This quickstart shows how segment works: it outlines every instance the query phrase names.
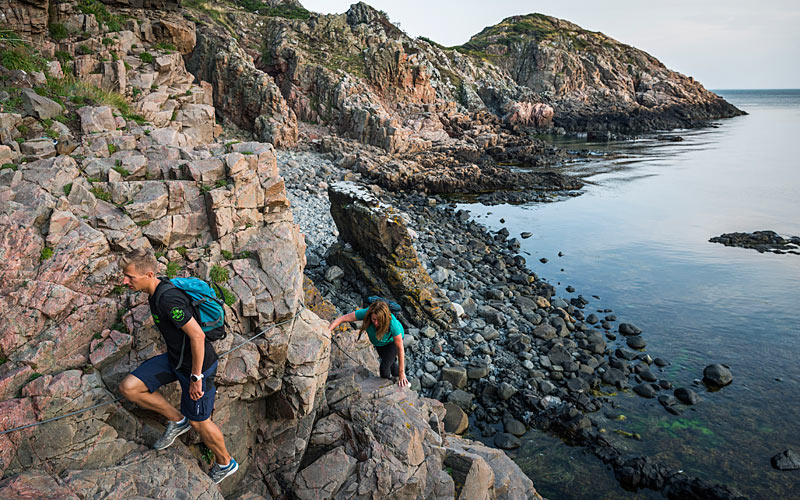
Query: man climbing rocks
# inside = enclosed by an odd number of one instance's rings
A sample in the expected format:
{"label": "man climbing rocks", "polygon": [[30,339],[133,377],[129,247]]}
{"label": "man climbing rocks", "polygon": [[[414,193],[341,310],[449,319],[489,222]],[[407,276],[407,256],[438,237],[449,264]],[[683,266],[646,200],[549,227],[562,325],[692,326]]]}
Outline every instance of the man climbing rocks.
{"label": "man climbing rocks", "polygon": [[[217,367],[217,354],[194,315],[194,309],[189,298],[165,278],[156,277],[157,262],[153,253],[146,250],[134,250],[123,257],[120,263],[124,276],[123,283],[133,290],[148,292],[151,312],[155,323],[162,335],[167,347],[167,352],[149,359],[124,378],[119,387],[121,394],[130,401],[142,407],[159,413],[169,420],[166,429],[153,448],[161,451],[170,446],[178,436],[193,428],[197,431],[205,445],[214,453],[216,461],[209,474],[214,482],[218,483],[238,470],[238,464],[228,453],[221,430],[210,419],[214,404],[216,390],[213,380]],[[167,402],[165,398],[157,392],[158,387],[178,380],[182,390],[180,412]]]}

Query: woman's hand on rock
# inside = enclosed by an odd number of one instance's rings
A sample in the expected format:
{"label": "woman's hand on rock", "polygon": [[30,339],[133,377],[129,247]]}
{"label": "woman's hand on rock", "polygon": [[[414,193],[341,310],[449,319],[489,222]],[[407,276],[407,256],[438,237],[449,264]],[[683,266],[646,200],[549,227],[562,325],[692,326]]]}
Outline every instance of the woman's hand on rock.
{"label": "woman's hand on rock", "polygon": [[405,375],[406,374],[401,374],[398,380],[398,385],[402,388],[411,386],[408,380]]}

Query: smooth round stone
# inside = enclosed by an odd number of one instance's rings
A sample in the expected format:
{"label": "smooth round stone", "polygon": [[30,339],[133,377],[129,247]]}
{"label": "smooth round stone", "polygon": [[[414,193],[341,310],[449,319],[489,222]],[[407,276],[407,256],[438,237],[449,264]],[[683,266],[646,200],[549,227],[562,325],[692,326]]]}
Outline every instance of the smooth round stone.
{"label": "smooth round stone", "polygon": [[730,384],[732,381],[732,374],[728,368],[719,364],[713,364],[706,367],[703,373],[705,382],[721,387]]}
{"label": "smooth round stone", "polygon": [[496,447],[503,449],[513,449],[517,448],[521,446],[521,441],[515,436],[511,434],[507,433],[499,433],[495,435],[494,443]]}
{"label": "smooth round stone", "polygon": [[620,323],[618,330],[621,335],[630,336],[642,334],[642,330],[634,325],[629,323]]}
{"label": "smooth round stone", "polygon": [[526,428],[524,424],[518,420],[512,418],[508,418],[504,420],[504,426],[505,432],[512,434],[519,437],[525,434]]}
{"label": "smooth round stone", "polygon": [[647,369],[640,371],[639,375],[643,381],[650,382],[655,382],[658,380],[656,376],[648,369]]}
{"label": "smooth round stone", "polygon": [[437,381],[435,377],[429,373],[423,373],[423,374],[420,378],[420,383],[422,387],[429,388],[436,384],[436,380]]}
{"label": "smooth round stone", "polygon": [[674,394],[677,399],[681,402],[687,405],[692,405],[697,404],[700,400],[699,396],[692,390],[688,388],[681,387],[674,390]]}
{"label": "smooth round stone", "polygon": [[646,346],[646,341],[639,336],[634,336],[626,338],[626,344],[633,349],[644,349]]}
{"label": "smooth round stone", "polygon": [[652,398],[656,397],[657,393],[656,389],[649,383],[643,383],[636,385],[633,389],[639,396],[647,398]]}

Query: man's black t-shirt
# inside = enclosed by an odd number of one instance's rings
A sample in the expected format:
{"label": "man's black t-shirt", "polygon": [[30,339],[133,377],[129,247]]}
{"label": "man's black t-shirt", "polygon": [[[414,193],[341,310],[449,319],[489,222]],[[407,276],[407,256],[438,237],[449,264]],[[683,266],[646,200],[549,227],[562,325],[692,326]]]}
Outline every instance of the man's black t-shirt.
{"label": "man's black t-shirt", "polygon": [[[165,278],[161,278],[155,294],[149,297],[149,303],[154,322],[161,333],[167,346],[168,357],[171,365],[175,369],[180,359],[182,345],[184,350],[183,361],[179,369],[187,374],[191,373],[192,363],[191,343],[189,337],[181,329],[192,317],[193,308],[190,300],[183,292],[169,284]],[[219,358],[210,342],[206,337],[205,346],[205,351],[202,369],[204,372]],[[158,305],[154,301],[154,297],[158,296],[160,287],[169,287],[161,294]]]}

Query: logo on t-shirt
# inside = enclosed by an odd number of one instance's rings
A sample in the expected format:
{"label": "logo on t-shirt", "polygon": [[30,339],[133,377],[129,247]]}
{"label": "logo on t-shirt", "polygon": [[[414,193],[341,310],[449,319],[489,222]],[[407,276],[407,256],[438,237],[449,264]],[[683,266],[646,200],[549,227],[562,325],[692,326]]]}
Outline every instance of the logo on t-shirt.
{"label": "logo on t-shirt", "polygon": [[153,313],[152,316],[155,324],[159,324],[160,322],[159,316],[158,315]]}
{"label": "logo on t-shirt", "polygon": [[170,312],[171,316],[174,321],[179,322],[183,320],[185,316],[185,314],[184,310],[178,307],[174,307]]}

